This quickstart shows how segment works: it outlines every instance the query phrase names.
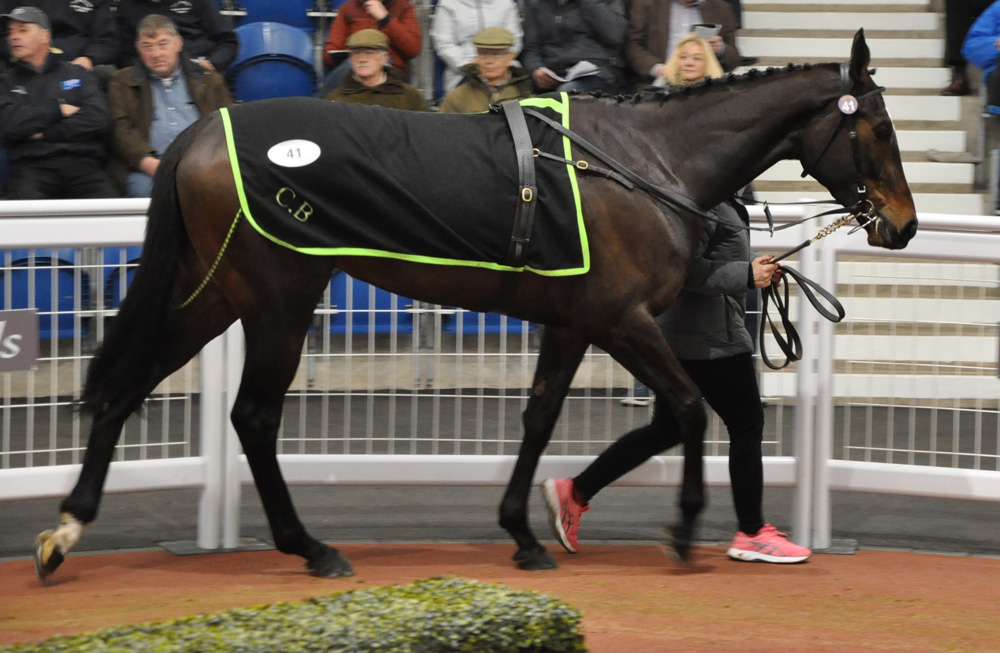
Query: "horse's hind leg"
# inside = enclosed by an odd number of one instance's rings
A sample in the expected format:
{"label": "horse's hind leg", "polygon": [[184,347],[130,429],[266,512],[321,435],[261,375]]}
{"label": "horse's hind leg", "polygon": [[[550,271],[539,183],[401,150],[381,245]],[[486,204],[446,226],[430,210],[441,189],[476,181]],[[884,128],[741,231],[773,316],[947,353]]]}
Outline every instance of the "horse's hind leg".
{"label": "horse's hind leg", "polygon": [[94,415],[79,478],[71,493],[60,505],[61,519],[58,529],[44,531],[35,538],[35,564],[38,577],[44,578],[56,570],[80,538],[84,527],[96,519],[105,481],[112,458],[126,419],[141,407],[142,403],[161,381],[185,364],[210,341],[225,330],[235,320],[235,314],[219,293],[206,291],[189,310],[172,313],[168,332],[173,336],[151,345],[157,347],[158,371],[145,378],[144,382],[135,384],[128,395],[119,395],[105,405]]}
{"label": "horse's hind leg", "polygon": [[540,458],[549,441],[574,375],[589,343],[574,333],[561,329],[546,327],[543,335],[530,398],[523,414],[524,436],[515,466],[500,507],[500,524],[514,538],[519,548],[513,557],[519,568],[536,571],[556,569],[557,563],[537,539],[529,527],[527,505],[532,481]]}
{"label": "horse's hind leg", "polygon": [[310,571],[314,576],[333,577],[349,576],[354,573],[350,564],[338,551],[312,538],[307,532],[297,515],[276,458],[277,437],[281,419],[285,394],[293,379],[300,360],[302,343],[312,318],[314,299],[304,305],[304,312],[273,307],[251,320],[244,318],[246,337],[246,356],[240,388],[233,407],[231,417],[250,467],[278,550],[305,558]]}
{"label": "horse's hind leg", "polygon": [[707,418],[699,390],[687,374],[670,348],[651,315],[644,311],[637,310],[620,322],[619,327],[612,332],[607,342],[596,342],[638,379],[654,390],[668,405],[679,425],[684,456],[683,477],[680,498],[682,521],[670,530],[671,544],[679,557],[685,561],[689,556],[696,519],[704,506],[703,455],[703,444]]}

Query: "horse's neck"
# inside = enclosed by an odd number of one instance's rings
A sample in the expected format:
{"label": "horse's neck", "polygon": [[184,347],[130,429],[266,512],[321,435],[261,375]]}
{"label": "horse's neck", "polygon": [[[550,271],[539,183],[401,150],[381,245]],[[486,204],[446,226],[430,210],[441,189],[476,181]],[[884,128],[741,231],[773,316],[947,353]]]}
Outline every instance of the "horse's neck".
{"label": "horse's neck", "polygon": [[[749,183],[779,160],[798,157],[799,147],[797,132],[808,123],[836,90],[830,71],[816,69],[792,73],[778,72],[773,78],[719,85],[717,89],[692,90],[685,100],[667,100],[658,111],[642,119],[645,124],[639,129],[648,130],[653,142],[663,143],[656,155],[662,167],[672,173],[680,191],[706,209],[716,205]],[[818,83],[829,87],[830,93],[817,92]]]}

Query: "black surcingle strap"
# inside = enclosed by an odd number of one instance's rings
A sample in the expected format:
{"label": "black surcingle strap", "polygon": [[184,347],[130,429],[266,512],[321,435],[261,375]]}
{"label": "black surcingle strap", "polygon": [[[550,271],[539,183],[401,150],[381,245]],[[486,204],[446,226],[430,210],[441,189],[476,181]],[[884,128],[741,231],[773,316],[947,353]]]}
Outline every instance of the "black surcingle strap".
{"label": "black surcingle strap", "polygon": [[502,102],[501,105],[513,138],[519,178],[519,194],[506,265],[516,268],[523,267],[527,248],[531,236],[534,214],[537,203],[537,190],[533,147],[522,108],[517,100]]}

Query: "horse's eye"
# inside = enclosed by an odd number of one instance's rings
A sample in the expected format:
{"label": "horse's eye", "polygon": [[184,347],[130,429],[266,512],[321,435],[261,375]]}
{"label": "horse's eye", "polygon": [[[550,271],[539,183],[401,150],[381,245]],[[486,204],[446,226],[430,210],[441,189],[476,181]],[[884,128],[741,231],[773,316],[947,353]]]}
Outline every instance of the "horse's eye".
{"label": "horse's eye", "polygon": [[876,126],[873,131],[876,137],[880,140],[889,140],[892,134],[892,129],[890,125],[882,123]]}

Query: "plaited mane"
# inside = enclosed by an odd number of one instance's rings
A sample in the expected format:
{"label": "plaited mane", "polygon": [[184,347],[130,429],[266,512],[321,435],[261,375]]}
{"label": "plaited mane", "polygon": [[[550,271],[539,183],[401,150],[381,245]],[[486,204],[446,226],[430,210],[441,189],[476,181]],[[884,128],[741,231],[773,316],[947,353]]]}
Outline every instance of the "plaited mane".
{"label": "plaited mane", "polygon": [[[613,95],[597,91],[590,92],[570,91],[570,96],[587,96],[596,98],[613,100],[619,104],[629,103],[636,104],[649,101],[667,101],[671,96],[692,94],[707,88],[722,85],[731,85],[751,81],[781,73],[796,72],[802,70],[808,70],[827,65],[840,65],[836,63],[814,64],[810,63],[800,64],[789,63],[787,66],[762,69],[753,68],[742,74],[729,73],[718,79],[706,78],[701,81],[681,86],[669,86],[665,88],[648,88],[633,94],[619,94]],[[874,75],[876,69],[869,69],[869,74]]]}

